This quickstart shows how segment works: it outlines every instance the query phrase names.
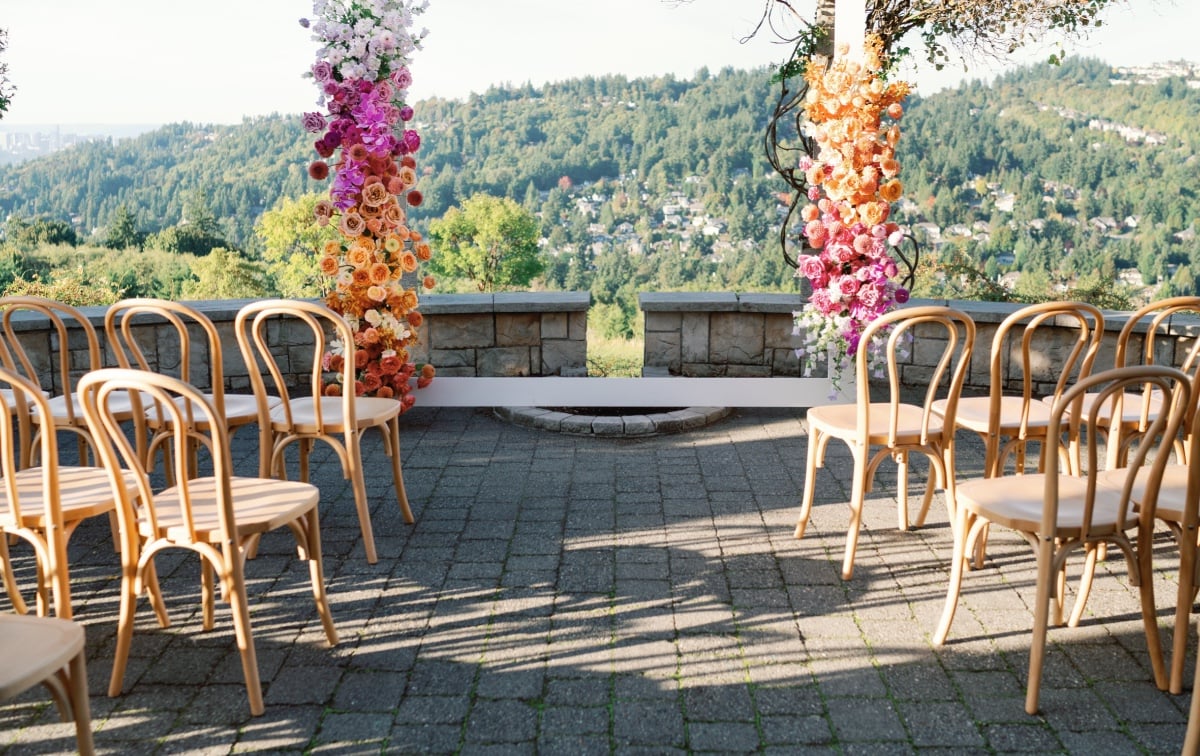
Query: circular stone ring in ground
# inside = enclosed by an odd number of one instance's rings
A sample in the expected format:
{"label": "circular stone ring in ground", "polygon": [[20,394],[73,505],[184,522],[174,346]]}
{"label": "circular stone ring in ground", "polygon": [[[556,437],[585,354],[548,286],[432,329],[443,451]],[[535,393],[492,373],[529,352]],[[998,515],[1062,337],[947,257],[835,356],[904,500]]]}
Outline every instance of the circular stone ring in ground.
{"label": "circular stone ring in ground", "polygon": [[573,414],[556,410],[532,407],[499,407],[494,409],[498,417],[518,425],[571,434],[610,437],[641,437],[680,432],[702,427],[728,416],[731,408],[707,407],[694,407],[659,413],[612,416],[584,414]]}

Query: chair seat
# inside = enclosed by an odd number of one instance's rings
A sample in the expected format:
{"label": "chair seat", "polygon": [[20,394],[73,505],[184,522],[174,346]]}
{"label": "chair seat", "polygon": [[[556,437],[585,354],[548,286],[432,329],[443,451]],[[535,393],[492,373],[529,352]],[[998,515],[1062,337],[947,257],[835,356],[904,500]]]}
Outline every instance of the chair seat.
{"label": "chair seat", "polygon": [[[61,506],[64,521],[69,523],[110,511],[116,506],[107,470],[99,467],[60,467],[58,468]],[[43,529],[46,525],[46,501],[44,496],[42,467],[20,470],[15,475],[23,526]],[[0,484],[0,515],[9,516],[11,512],[7,487]],[[136,475],[126,470],[124,477],[129,491],[136,491]]]}
{"label": "chair seat", "polygon": [[[991,427],[991,401],[989,397],[964,397],[959,399],[957,406],[955,420],[957,426],[982,434],[988,433]],[[1026,405],[1021,396],[1001,396],[998,429],[1001,435],[1009,435],[1003,432],[1020,430]],[[1044,435],[1044,430],[1048,426],[1050,417],[1050,405],[1040,402],[1029,402],[1025,427],[1030,430],[1042,429],[1043,433],[1029,435]],[[944,416],[947,404],[946,400],[936,400],[931,408],[940,415]]]}
{"label": "chair seat", "polygon": [[[237,508],[236,526],[240,537],[261,533],[286,525],[317,504],[321,493],[314,485],[297,481],[233,477],[230,481],[232,496]],[[215,479],[210,477],[192,479],[188,484],[191,498],[193,521],[199,541],[219,539],[221,530],[216,503]],[[179,487],[175,486],[155,495],[153,504],[158,522],[159,532],[153,532],[146,518],[139,518],[139,532],[145,537],[187,541],[179,504]]]}
{"label": "chair seat", "polygon": [[[1186,504],[1189,469],[1187,465],[1169,464],[1164,469],[1155,510],[1156,517],[1169,522],[1183,522]],[[1116,469],[1102,472],[1099,480],[1107,486],[1118,488],[1124,485],[1127,477],[1127,469]],[[1145,481],[1151,471],[1144,465],[1137,473],[1131,497],[1134,502],[1140,504],[1145,494]]]}
{"label": "chair seat", "polygon": [[12,698],[46,679],[69,663],[84,648],[85,634],[82,626],[66,619],[7,614],[0,614],[0,700]]}
{"label": "chair seat", "polygon": [[[82,407],[76,395],[72,393],[69,397],[65,395],[55,396],[49,399],[49,405],[52,417],[56,425],[62,425],[67,423],[69,417],[74,416],[79,424],[83,424],[83,412]],[[128,396],[113,397],[112,404],[117,419],[122,421],[133,419],[132,403]],[[34,412],[33,422],[41,424],[41,417]],[[70,404],[71,415],[68,414],[68,400]]]}
{"label": "chair seat", "polygon": [[[1126,392],[1122,400],[1122,422],[1127,425],[1135,425],[1141,422],[1144,402],[1144,394],[1140,392]],[[1162,397],[1160,392],[1154,391],[1151,396],[1151,406],[1148,420],[1153,420],[1154,416],[1162,408]],[[1099,419],[1106,425],[1111,425],[1112,403],[1110,402],[1099,410]],[[1097,398],[1096,393],[1087,393],[1083,399],[1082,411],[1086,417]],[[1051,398],[1047,397],[1043,402],[1052,402]],[[1070,417],[1070,408],[1066,416]]]}
{"label": "chair seat", "polygon": [[[844,439],[856,437],[858,430],[857,404],[838,404],[810,408],[807,413],[808,422],[822,432],[835,437]],[[901,444],[912,444],[921,442],[923,411],[919,406],[900,403],[897,407],[898,421],[896,443]],[[868,427],[869,443],[877,445],[888,443],[888,438],[891,409],[890,403],[871,403],[868,412]],[[930,436],[940,436],[944,427],[940,416],[931,415],[928,430]]]}
{"label": "chair seat", "polygon": [[[258,417],[258,408],[256,399],[253,395],[241,394],[227,394],[223,395],[225,414],[225,427],[236,427],[256,422]],[[147,423],[151,428],[158,429],[163,425],[159,420],[156,412],[152,409],[147,411]],[[272,409],[279,406],[282,401],[277,397],[268,397],[268,407]],[[189,402],[185,399],[176,396],[175,404],[184,409]],[[203,431],[211,430],[208,423],[202,420],[197,423],[198,428]],[[210,404],[214,404],[214,395],[206,393],[204,397]]]}
{"label": "chair seat", "polygon": [[[1044,507],[1045,473],[1006,476],[1001,479],[975,479],[958,483],[956,492],[958,505],[967,507],[970,511],[991,521],[1021,532],[1040,532]],[[1058,531],[1061,536],[1070,537],[1079,535],[1082,527],[1088,482],[1086,478],[1060,475],[1058,479],[1059,492]],[[1116,521],[1121,509],[1120,491],[1108,486],[1097,486],[1091,533],[1097,535],[1116,531]]]}
{"label": "chair seat", "polygon": [[[0,394],[10,411],[15,411],[16,399],[14,391],[10,388],[0,388]],[[49,399],[49,393],[42,389],[41,393]]]}
{"label": "chair seat", "polygon": [[[316,405],[311,397],[291,399],[292,423],[287,423],[284,409],[281,405],[270,410],[274,430],[286,433],[316,434],[321,432],[316,421]],[[383,425],[400,415],[402,406],[399,401],[391,398],[357,397],[355,401],[355,416],[358,429]],[[320,397],[321,410],[326,432],[342,433],[344,426],[342,398],[338,397]]]}

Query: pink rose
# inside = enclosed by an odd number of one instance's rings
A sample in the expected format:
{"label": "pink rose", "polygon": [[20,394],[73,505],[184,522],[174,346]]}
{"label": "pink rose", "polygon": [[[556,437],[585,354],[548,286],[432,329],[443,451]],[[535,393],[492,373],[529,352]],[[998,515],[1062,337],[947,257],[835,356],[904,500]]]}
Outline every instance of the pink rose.
{"label": "pink rose", "polygon": [[326,82],[331,78],[333,70],[331,64],[326,60],[321,60],[313,64],[311,71],[315,79],[319,82]]}
{"label": "pink rose", "polygon": [[858,301],[863,308],[873,309],[878,306],[880,299],[880,292],[874,285],[863,285],[858,289],[857,294]]}
{"label": "pink rose", "polygon": [[815,283],[817,279],[825,278],[826,272],[826,267],[819,257],[808,255],[801,255],[798,260],[799,266],[798,268],[799,274]]}
{"label": "pink rose", "polygon": [[854,276],[848,275],[842,275],[837,280],[837,286],[841,293],[843,299],[847,299],[851,298],[859,291],[860,285],[858,281]]}

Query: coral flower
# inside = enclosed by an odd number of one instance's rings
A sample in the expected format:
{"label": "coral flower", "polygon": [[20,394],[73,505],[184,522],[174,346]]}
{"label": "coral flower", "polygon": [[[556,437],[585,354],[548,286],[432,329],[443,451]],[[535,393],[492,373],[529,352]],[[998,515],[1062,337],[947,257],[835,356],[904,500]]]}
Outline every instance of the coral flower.
{"label": "coral flower", "polygon": [[434,288],[436,284],[435,277],[426,275],[423,279],[422,284],[426,290],[430,290]]}

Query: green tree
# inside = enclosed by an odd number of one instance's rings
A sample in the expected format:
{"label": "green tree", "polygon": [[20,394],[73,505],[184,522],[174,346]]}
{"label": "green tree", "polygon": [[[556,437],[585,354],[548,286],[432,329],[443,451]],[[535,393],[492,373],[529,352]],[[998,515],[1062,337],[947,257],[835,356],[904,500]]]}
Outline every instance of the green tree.
{"label": "green tree", "polygon": [[187,299],[227,299],[260,298],[272,295],[264,266],[260,263],[243,258],[236,252],[218,246],[207,255],[196,259],[192,266],[192,273],[196,278],[183,286],[182,296]]}
{"label": "green tree", "polygon": [[136,220],[128,205],[123,203],[118,206],[109,223],[104,243],[105,247],[121,250],[134,248],[141,249],[146,236],[137,229]]}
{"label": "green tree", "polygon": [[431,221],[429,227],[430,240],[435,252],[430,266],[435,274],[470,280],[481,291],[525,287],[543,271],[543,263],[538,254],[539,223],[530,212],[511,199],[476,193],[463,202],[461,207],[452,208],[440,219]]}
{"label": "green tree", "polygon": [[263,245],[262,257],[280,295],[287,297],[315,297],[322,293],[325,280],[319,269],[320,252],[325,242],[338,239],[340,235],[336,225],[319,226],[315,221],[314,206],[325,195],[309,192],[298,199],[282,198],[274,208],[264,213],[255,228],[255,234]]}

